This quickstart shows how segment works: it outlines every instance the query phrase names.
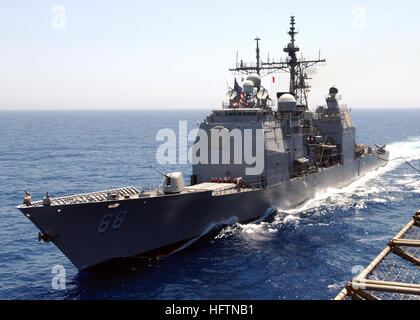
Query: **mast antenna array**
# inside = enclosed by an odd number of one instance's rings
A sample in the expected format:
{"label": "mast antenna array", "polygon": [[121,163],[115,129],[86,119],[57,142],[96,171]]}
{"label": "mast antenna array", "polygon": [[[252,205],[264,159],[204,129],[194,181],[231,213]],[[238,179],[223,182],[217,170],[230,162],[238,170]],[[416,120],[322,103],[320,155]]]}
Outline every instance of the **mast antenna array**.
{"label": "mast antenna array", "polygon": [[282,50],[289,55],[285,61],[280,60],[279,62],[271,61],[264,62],[260,60],[260,51],[259,44],[260,38],[256,37],[256,63],[245,63],[241,60],[239,64],[237,61],[235,68],[228,69],[234,74],[246,74],[244,75],[255,73],[262,76],[274,73],[281,72],[289,73],[290,77],[289,92],[295,96],[298,106],[308,108],[307,96],[310,86],[305,82],[309,79],[307,69],[316,65],[325,63],[327,59],[321,59],[320,52],[318,59],[308,60],[302,57],[299,60],[295,54],[300,51],[300,48],[295,45],[295,36],[297,33],[295,26],[295,16],[291,16],[290,27],[288,33],[290,37],[290,43]]}

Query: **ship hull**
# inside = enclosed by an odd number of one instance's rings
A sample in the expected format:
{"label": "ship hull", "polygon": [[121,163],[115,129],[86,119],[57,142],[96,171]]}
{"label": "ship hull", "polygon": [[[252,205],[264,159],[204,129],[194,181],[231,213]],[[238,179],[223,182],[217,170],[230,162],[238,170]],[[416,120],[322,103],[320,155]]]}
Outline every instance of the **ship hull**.
{"label": "ship hull", "polygon": [[119,202],[119,206],[115,208],[107,207],[111,202],[103,202],[76,204],[63,206],[20,207],[19,209],[38,227],[43,234],[50,234],[53,242],[70,260],[79,270],[87,269],[115,258],[136,256],[175,244],[180,244],[205,232],[211,225],[251,221],[259,218],[269,209],[275,207],[286,209],[296,206],[312,198],[316,192],[329,187],[342,187],[371,171],[385,165],[389,155],[385,152],[380,160],[377,155],[367,155],[343,165],[334,166],[300,178],[296,178],[262,189],[216,196],[210,191],[157,197],[134,199]]}

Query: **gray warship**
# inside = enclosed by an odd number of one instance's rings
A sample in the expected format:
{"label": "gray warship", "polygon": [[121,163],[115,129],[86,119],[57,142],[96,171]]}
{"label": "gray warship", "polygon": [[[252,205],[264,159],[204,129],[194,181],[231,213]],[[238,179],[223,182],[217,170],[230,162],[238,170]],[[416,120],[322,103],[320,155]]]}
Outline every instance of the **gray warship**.
{"label": "gray warship", "polygon": [[[355,130],[348,108],[339,104],[341,98],[336,87],[329,88],[325,106],[318,106],[313,112],[308,106],[308,72],[314,65],[325,63],[325,59],[306,60],[296,56],[300,49],[295,42],[295,19],[292,15],[289,29],[290,43],[284,48],[285,60],[263,62],[260,57],[259,38],[256,38],[256,63],[237,62],[229,71],[244,78],[241,86],[237,83],[227,92],[227,99],[219,109],[215,110],[199,124],[199,132],[211,135],[218,132],[217,138],[197,151],[193,148],[192,172],[189,185],[184,185],[184,178],[180,172],[164,173],[155,168],[163,177],[162,187],[154,190],[142,190],[132,186],[110,190],[53,198],[46,194],[43,200],[33,202],[27,190],[23,204],[17,207],[39,230],[38,240],[53,242],[79,270],[89,269],[115,259],[136,256],[147,256],[168,248],[179,248],[201,235],[211,226],[232,221],[245,223],[257,220],[276,208],[291,208],[303,203],[329,187],[339,188],[347,185],[369,172],[387,164],[389,154],[384,146],[376,145],[372,147],[355,143]],[[261,85],[261,78],[277,72],[289,73],[290,79],[289,92],[277,92],[275,97],[270,97],[267,90]],[[262,154],[262,164],[244,161],[246,145],[250,146],[251,155]],[[199,145],[203,138],[198,136],[195,144]],[[235,136],[246,136],[237,143]],[[234,147],[230,144],[231,139],[235,142]]]}

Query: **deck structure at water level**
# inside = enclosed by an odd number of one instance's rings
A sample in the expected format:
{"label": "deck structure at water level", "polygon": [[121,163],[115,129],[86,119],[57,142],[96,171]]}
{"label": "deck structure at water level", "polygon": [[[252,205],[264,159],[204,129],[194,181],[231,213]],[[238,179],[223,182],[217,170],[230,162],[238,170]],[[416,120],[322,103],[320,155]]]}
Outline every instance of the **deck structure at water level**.
{"label": "deck structure at water level", "polygon": [[335,300],[344,300],[348,299],[359,300],[383,300],[398,299],[403,300],[420,299],[420,210],[415,213],[411,220],[388,244],[385,248],[370,264],[363,272],[346,285],[346,286],[335,298]]}

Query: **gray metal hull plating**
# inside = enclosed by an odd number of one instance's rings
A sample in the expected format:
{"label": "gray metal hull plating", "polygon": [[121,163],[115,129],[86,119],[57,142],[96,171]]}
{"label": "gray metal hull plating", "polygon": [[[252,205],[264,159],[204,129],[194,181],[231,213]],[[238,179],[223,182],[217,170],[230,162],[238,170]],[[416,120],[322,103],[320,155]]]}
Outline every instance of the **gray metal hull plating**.
{"label": "gray metal hull plating", "polygon": [[[313,197],[317,191],[330,187],[343,187],[366,173],[386,164],[386,161],[380,159],[375,155],[368,155],[343,165],[334,166],[306,176],[252,191],[213,196],[211,191],[120,201],[118,208],[107,208],[112,201],[106,202],[78,204],[63,206],[37,207],[19,208],[44,234],[48,232],[54,235],[53,243],[66,255],[77,268],[81,270],[97,265],[114,258],[135,256],[198,236],[213,224],[222,223],[236,217],[236,221],[243,222],[260,218],[270,207],[291,208]],[[124,219],[117,229],[112,228],[112,224],[122,212]],[[382,158],[388,159],[388,152]]]}

